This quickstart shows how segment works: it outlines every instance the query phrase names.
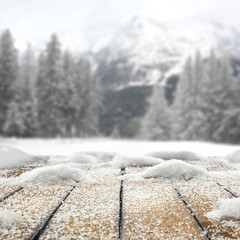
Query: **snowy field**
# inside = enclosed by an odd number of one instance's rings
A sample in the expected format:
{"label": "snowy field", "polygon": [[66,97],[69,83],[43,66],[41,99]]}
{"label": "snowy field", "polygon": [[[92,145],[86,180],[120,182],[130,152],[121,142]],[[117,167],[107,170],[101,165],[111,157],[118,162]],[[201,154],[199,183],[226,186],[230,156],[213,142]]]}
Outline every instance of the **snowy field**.
{"label": "snowy field", "polygon": [[151,152],[166,151],[191,151],[199,154],[203,156],[223,156],[232,152],[236,150],[240,149],[240,145],[233,145],[219,144],[200,142],[165,142],[151,141],[118,140],[98,138],[94,139],[27,139],[2,138],[0,141],[0,145],[11,146],[18,149],[33,155],[69,155],[76,152],[104,152],[117,153],[126,155],[131,156],[139,156],[144,155]]}

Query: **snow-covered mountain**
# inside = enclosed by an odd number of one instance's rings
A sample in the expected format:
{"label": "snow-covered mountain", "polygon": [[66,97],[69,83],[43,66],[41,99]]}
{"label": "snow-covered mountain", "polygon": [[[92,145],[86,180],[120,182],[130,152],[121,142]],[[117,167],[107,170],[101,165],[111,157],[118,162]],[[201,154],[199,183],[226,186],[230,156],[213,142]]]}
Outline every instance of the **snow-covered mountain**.
{"label": "snow-covered mountain", "polygon": [[220,52],[225,51],[231,54],[240,55],[240,32],[233,28],[214,21],[198,18],[187,19],[176,22],[172,22],[160,23],[154,20],[139,17],[135,17],[130,21],[112,37],[106,41],[100,41],[100,50],[98,42],[92,49],[96,57],[97,66],[96,70],[96,74],[105,87],[109,88],[120,89],[133,85],[152,85],[165,79],[170,75],[176,72],[180,72],[187,56],[195,54],[196,50],[200,50],[203,56],[207,56],[212,48]]}

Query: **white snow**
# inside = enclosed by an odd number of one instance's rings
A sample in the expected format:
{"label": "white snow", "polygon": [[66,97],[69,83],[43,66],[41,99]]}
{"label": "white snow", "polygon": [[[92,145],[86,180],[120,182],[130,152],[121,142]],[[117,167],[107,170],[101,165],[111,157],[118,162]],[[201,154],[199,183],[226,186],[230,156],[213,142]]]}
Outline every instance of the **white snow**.
{"label": "white snow", "polygon": [[155,152],[147,154],[148,155],[154,157],[160,158],[166,160],[170,160],[175,159],[189,161],[198,160],[202,160],[205,158],[201,156],[200,155],[190,151],[158,151],[160,152]]}
{"label": "white snow", "polygon": [[33,159],[34,157],[28,154],[13,147],[7,146],[0,146],[0,169],[20,167],[30,163]]}
{"label": "white snow", "polygon": [[18,215],[15,213],[11,211],[5,210],[0,210],[0,228],[1,230],[8,229],[12,228],[13,226],[18,224],[23,221],[23,218]]}
{"label": "white snow", "polygon": [[124,178],[122,179],[134,178],[138,179],[139,178],[156,178],[160,177],[176,179],[182,179],[189,180],[195,177],[197,177],[207,175],[207,171],[204,168],[190,164],[180,160],[170,160],[157,165],[147,169],[144,171],[140,173],[134,174],[127,174],[121,178]]}
{"label": "white snow", "polygon": [[240,175],[240,170],[231,170],[227,171],[213,171],[209,172],[209,175],[216,180],[220,181],[229,178],[227,177],[235,178],[237,179]]}
{"label": "white snow", "polygon": [[229,153],[239,149],[240,147],[239,145],[235,145],[219,144],[203,142],[189,142],[183,141],[179,142],[169,141],[171,142],[153,141],[145,141],[123,140],[115,140],[107,138],[77,139],[28,139],[0,138],[0,145],[7,145],[21,150],[29,153],[33,155],[58,155],[67,156],[72,154],[76,152],[95,152],[116,153],[124,155],[133,156],[142,156],[150,152],[167,151],[191,151],[201,155],[205,157],[208,156],[224,156]]}
{"label": "white snow", "polygon": [[240,220],[240,198],[232,198],[230,199],[220,199],[218,209],[214,209],[214,210],[206,214],[207,217],[211,219],[220,219],[224,217],[228,217]]}
{"label": "white snow", "polygon": [[78,169],[70,167],[66,165],[62,164],[58,164],[58,165],[43,167],[37,168],[31,171],[24,173],[18,177],[14,178],[0,179],[0,183],[3,184],[18,185],[22,186],[31,185],[49,186],[54,185],[75,185],[79,182],[83,183],[87,183],[90,182],[85,176],[84,178],[82,171]]}
{"label": "white snow", "polygon": [[98,159],[99,162],[108,162],[112,160],[115,156],[118,153],[108,152],[97,152],[91,151],[93,152],[85,152],[83,153],[94,157]]}
{"label": "white snow", "polygon": [[238,164],[234,164],[234,166],[235,168],[240,170],[240,163],[236,163]]}
{"label": "white snow", "polygon": [[48,161],[48,163],[53,164],[66,163],[70,163],[87,164],[96,164],[98,162],[97,159],[93,156],[88,155],[80,152],[76,153],[74,153],[68,156],[61,158],[51,157]]}
{"label": "white snow", "polygon": [[112,161],[104,163],[98,165],[98,167],[110,167],[119,168],[132,167],[149,166],[156,165],[163,162],[163,160],[148,156],[138,157],[131,157],[117,154],[113,159]]}
{"label": "white snow", "polygon": [[227,159],[232,163],[240,163],[240,149],[238,150],[233,152],[227,155],[226,158]]}

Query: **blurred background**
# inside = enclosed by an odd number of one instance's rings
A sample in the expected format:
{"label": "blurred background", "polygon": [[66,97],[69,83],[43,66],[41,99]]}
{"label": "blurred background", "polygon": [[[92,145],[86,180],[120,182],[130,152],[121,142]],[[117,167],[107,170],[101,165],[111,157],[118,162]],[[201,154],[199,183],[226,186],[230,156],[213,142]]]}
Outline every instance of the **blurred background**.
{"label": "blurred background", "polygon": [[1,7],[0,26],[0,137],[40,138],[72,138],[103,137],[154,140],[194,140],[233,143],[240,143],[240,29],[239,0],[205,0],[199,1],[191,0],[97,0],[21,0],[0,1]]}

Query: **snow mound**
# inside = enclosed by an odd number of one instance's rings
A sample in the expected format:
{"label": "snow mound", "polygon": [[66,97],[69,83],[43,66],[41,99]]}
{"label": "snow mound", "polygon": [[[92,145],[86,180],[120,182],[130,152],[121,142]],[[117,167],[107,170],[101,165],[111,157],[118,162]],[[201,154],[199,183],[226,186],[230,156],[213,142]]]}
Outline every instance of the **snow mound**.
{"label": "snow mound", "polygon": [[29,185],[38,185],[42,186],[42,185],[46,186],[57,185],[75,185],[79,182],[86,183],[88,183],[88,180],[83,175],[81,170],[70,167],[65,165],[60,164],[58,165],[50,166],[37,168],[31,171],[24,173],[18,177],[15,178],[1,179],[0,183],[6,183],[8,184],[24,186]]}
{"label": "snow mound", "polygon": [[136,157],[132,157],[121,155],[116,155],[113,159],[112,161],[105,163],[99,164],[98,167],[111,167],[118,168],[133,167],[150,166],[159,164],[163,162],[163,160],[161,159],[157,159],[153,157],[148,156]]}
{"label": "snow mound", "polygon": [[206,170],[198,166],[193,165],[185,162],[181,160],[169,160],[171,161],[164,162],[155,166],[151,167],[140,173],[134,174],[126,174],[123,178],[123,179],[134,178],[156,178],[160,177],[176,179],[182,179],[189,180],[195,177],[203,176],[207,174]]}
{"label": "snow mound", "polygon": [[219,204],[218,209],[216,209],[206,214],[207,217],[211,219],[220,219],[224,217],[228,217],[236,219],[236,220],[240,220],[240,198],[234,198],[230,199],[221,199],[219,202]]}
{"label": "snow mound", "polygon": [[201,156],[193,152],[189,151],[160,151],[158,152],[154,152],[147,154],[150,156],[160,158],[166,160],[170,160],[175,159],[187,161],[199,160],[203,160],[205,159]]}
{"label": "snow mound", "polygon": [[86,154],[94,157],[98,159],[99,162],[108,162],[112,160],[116,154],[117,153],[111,152],[83,152]]}
{"label": "snow mound", "polygon": [[160,177],[171,178],[184,179],[188,180],[198,176],[202,176],[202,175],[206,174],[206,170],[198,166],[195,166],[191,164],[185,162],[181,160],[171,160],[163,163],[148,169],[143,172],[142,175],[144,178],[148,178],[155,177],[153,178]]}
{"label": "snow mound", "polygon": [[23,166],[32,162],[34,158],[33,156],[19,150],[12,147],[6,146],[0,146],[0,169],[11,168],[19,167]]}
{"label": "snow mound", "polygon": [[13,212],[5,210],[0,210],[0,228],[3,229],[9,229],[23,221],[23,218]]}
{"label": "snow mound", "polygon": [[240,148],[239,150],[235,151],[232,153],[227,155],[226,158],[229,162],[234,163],[240,163]]}
{"label": "snow mound", "polygon": [[70,163],[87,164],[96,164],[98,162],[96,158],[93,156],[87,155],[80,152],[79,153],[75,153],[63,158],[59,158],[53,157],[48,160],[48,163],[53,164],[66,163]]}

